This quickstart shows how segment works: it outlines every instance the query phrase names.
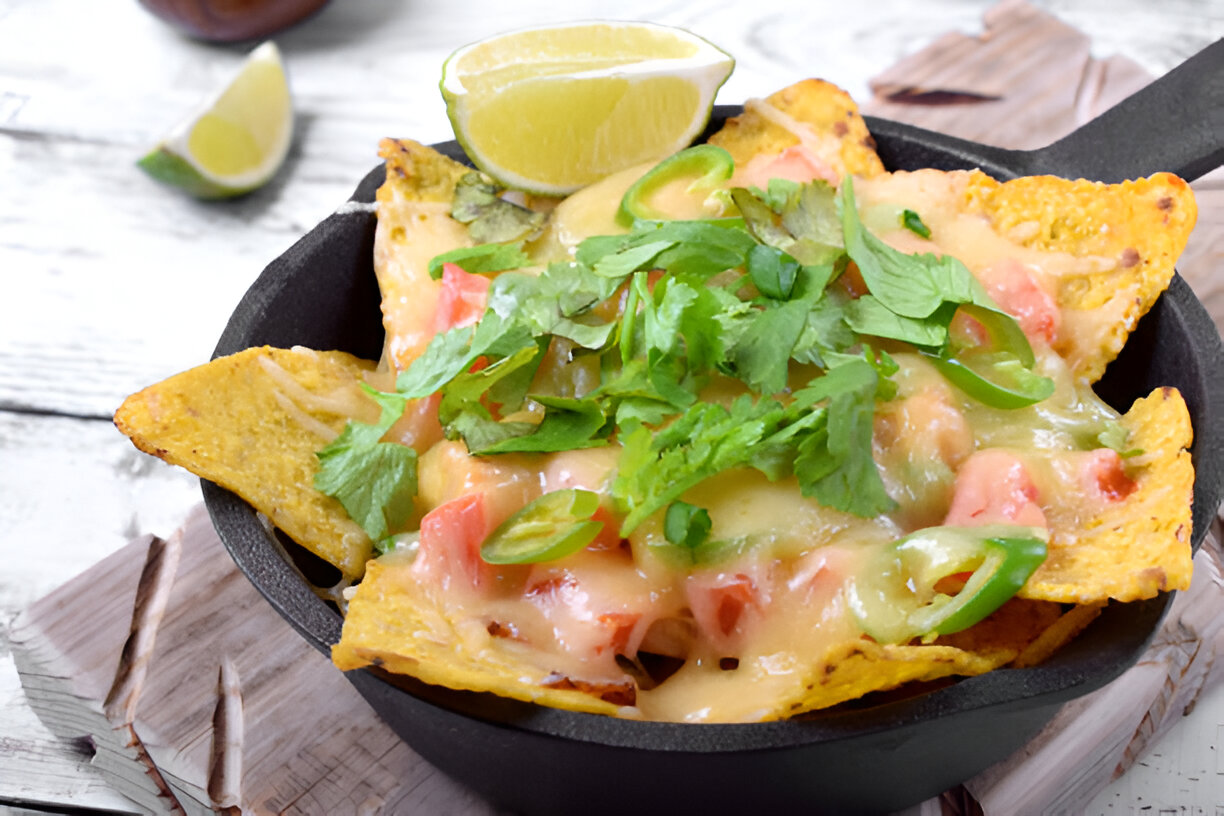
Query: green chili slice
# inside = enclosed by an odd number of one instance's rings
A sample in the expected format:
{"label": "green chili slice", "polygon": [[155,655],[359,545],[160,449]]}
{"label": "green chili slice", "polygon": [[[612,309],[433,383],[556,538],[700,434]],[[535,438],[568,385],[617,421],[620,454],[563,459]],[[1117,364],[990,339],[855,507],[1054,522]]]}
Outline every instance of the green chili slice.
{"label": "green chili slice", "polygon": [[[914,638],[956,633],[984,619],[1017,593],[1047,556],[1045,529],[1007,525],[988,525],[979,527],[932,527],[907,535],[887,547],[873,567],[855,580],[849,589],[848,603],[862,630],[881,643],[904,643]],[[943,579],[970,572],[970,576],[957,594],[946,594],[935,587]]]}
{"label": "green chili slice", "polygon": [[617,215],[617,221],[624,226],[631,226],[636,219],[655,220],[671,220],[669,216],[652,205],[651,198],[662,188],[671,183],[691,179],[685,190],[686,194],[705,199],[731,177],[734,170],[734,160],[725,149],[710,144],[702,144],[685,149],[662,161],[629,187],[622,199]]}
{"label": "green chili slice", "polygon": [[1032,372],[1035,358],[1032,348],[1018,323],[1009,315],[975,304],[964,304],[959,306],[985,330],[987,339],[983,345],[970,347],[957,345],[951,341],[936,354],[929,354],[943,376],[968,395],[991,407],[1005,409],[1015,409],[1027,407],[1050,397],[1055,391],[1054,380]]}
{"label": "green chili slice", "polygon": [[496,528],[481,546],[481,557],[485,562],[495,564],[523,564],[556,560],[577,552],[594,540],[602,530],[603,523],[591,519],[601,503],[597,493],[579,489],[568,489],[546,493],[524,507]]}

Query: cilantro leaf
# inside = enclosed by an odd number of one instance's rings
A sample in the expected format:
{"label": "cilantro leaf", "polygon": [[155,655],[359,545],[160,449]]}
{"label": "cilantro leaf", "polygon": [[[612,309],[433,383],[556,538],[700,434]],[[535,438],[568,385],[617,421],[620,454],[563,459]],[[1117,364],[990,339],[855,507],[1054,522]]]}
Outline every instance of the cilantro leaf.
{"label": "cilantro leaf", "polygon": [[783,391],[786,387],[789,362],[797,342],[803,331],[811,303],[806,300],[796,300],[759,311],[732,352],[732,357],[738,377],[762,393],[771,394]]}
{"label": "cilantro leaf", "polygon": [[789,300],[793,291],[799,268],[799,264],[780,250],[763,245],[755,245],[747,256],[747,272],[760,293],[768,298],[784,301]]}
{"label": "cilantro leaf", "polygon": [[400,395],[409,398],[419,398],[433,394],[460,373],[469,369],[478,358],[485,355],[507,356],[535,343],[530,331],[510,318],[504,318],[492,311],[486,311],[484,317],[474,326],[452,328],[435,336],[420,357],[397,377],[396,389]]}
{"label": "cilantro leaf", "polygon": [[417,486],[417,452],[404,444],[380,441],[383,435],[403,413],[407,400],[396,394],[382,393],[363,385],[363,389],[381,406],[380,420],[373,424],[350,421],[335,440],[315,454],[320,464],[312,482],[317,490],[338,500],[350,517],[356,521],[373,541],[378,542],[400,529],[412,515]]}
{"label": "cilantro leaf", "polygon": [[883,306],[902,317],[927,318],[945,303],[975,303],[997,309],[980,284],[962,263],[949,255],[937,256],[931,254],[909,255],[892,248],[867,230],[859,219],[854,197],[852,180],[848,177],[842,184],[839,200],[846,251],[858,267],[867,287]]}
{"label": "cilantro leaf", "polygon": [[499,197],[501,189],[481,172],[473,171],[464,175],[456,185],[450,215],[458,222],[467,224],[469,233],[477,243],[500,243],[521,240],[529,237],[540,229],[547,216]]}
{"label": "cilantro leaf", "polygon": [[594,273],[604,277],[622,279],[651,263],[660,253],[674,245],[674,241],[658,240],[626,248],[616,253],[605,255],[593,264]]}
{"label": "cilantro leaf", "polygon": [[928,318],[916,318],[900,315],[883,306],[873,295],[865,295],[846,304],[845,313],[847,325],[859,334],[898,340],[921,346],[936,348],[943,346],[948,340],[948,325],[956,308],[956,304],[945,304]]}
{"label": "cilantro leaf", "polygon": [[802,495],[814,498],[822,504],[863,517],[870,517],[893,510],[897,504],[887,495],[872,455],[872,437],[874,410],[878,381],[876,369],[865,360],[859,359],[833,368],[796,394],[796,400],[802,402],[827,401],[827,426],[818,433],[808,435],[799,444],[799,452],[794,463],[794,471],[799,480]]}
{"label": "cilantro leaf", "polygon": [[665,514],[664,535],[668,542],[687,551],[692,561],[696,561],[695,552],[708,539],[712,526],[712,521],[707,510],[682,501],[676,501],[669,505]]}
{"label": "cilantro leaf", "polygon": [[537,395],[533,398],[546,408],[544,419],[528,433],[509,437],[472,452],[479,455],[515,452],[550,452],[579,449],[607,445],[607,440],[598,436],[607,424],[603,408],[596,399],[578,399]]}
{"label": "cilantro leaf", "polygon": [[488,273],[520,268],[532,264],[531,260],[523,251],[520,244],[485,243],[472,247],[459,248],[436,256],[429,261],[428,270],[430,277],[436,280],[441,278],[443,265],[447,263],[455,263],[469,273]]}
{"label": "cilantro leaf", "polygon": [[908,209],[904,209],[901,214],[900,219],[902,226],[914,233],[925,239],[929,239],[931,234],[930,228],[924,223],[919,214],[912,210]]}
{"label": "cilantro leaf", "polygon": [[642,426],[621,439],[626,448],[618,464],[618,473],[613,485],[613,495],[627,512],[620,534],[626,536],[650,515],[678,498],[688,489],[723,470],[750,462],[754,447],[779,424],[784,414],[782,407],[772,399],[753,400],[744,394],[726,408],[718,404],[697,402],[651,439],[649,430]]}

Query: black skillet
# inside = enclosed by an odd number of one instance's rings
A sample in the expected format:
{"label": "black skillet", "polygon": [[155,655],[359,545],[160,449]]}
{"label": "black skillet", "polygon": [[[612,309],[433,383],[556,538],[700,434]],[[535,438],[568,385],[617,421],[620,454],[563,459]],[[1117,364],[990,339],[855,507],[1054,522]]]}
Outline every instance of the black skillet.
{"label": "black skillet", "polygon": [[[452,691],[364,669],[347,675],[386,722],[423,757],[504,808],[524,814],[887,812],[921,801],[968,778],[1023,745],[1066,701],[1103,686],[1134,664],[1158,627],[1172,597],[1167,594],[1147,602],[1112,605],[1078,638],[1039,668],[1001,670],[900,699],[880,694],[796,721],[738,725],[645,723],[543,708],[482,694]],[[887,168],[980,168],[1000,179],[1044,173],[1114,182],[1167,169],[1190,181],[1224,161],[1224,45],[1223,40],[1063,140],[1036,151],[1011,151],[975,144],[886,120],[866,119]],[[384,342],[371,263],[375,218],[369,209],[350,204],[317,226],[266,269],[239,304],[216,349],[218,357],[258,344],[342,349],[376,359]],[[1140,324],[1097,388],[1100,394],[1121,410],[1156,386],[1175,385],[1185,395],[1194,423],[1195,494],[1193,544],[1198,547],[1220,501],[1224,471],[1224,357],[1216,327],[1179,276]],[[312,591],[303,574],[325,585],[330,579],[308,555],[291,543],[282,548],[247,504],[207,482],[203,492],[216,528],[238,565],[267,599],[312,645],[326,653],[340,634],[341,617]],[[352,202],[371,202],[384,171],[373,170],[356,190]],[[742,109],[719,105],[706,135]],[[438,148],[461,160],[463,154],[453,141]]]}

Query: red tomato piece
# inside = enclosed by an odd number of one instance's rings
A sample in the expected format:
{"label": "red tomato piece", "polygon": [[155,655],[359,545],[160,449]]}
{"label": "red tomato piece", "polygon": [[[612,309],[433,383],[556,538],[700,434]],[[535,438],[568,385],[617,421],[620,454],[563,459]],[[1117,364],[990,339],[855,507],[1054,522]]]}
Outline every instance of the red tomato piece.
{"label": "red tomato piece", "polygon": [[951,505],[944,521],[944,525],[974,526],[999,523],[1041,527],[1047,526],[1044,512],[1037,502],[1039,494],[1024,463],[1011,453],[996,448],[974,452],[963,464],[957,473]]}
{"label": "red tomato piece", "polygon": [[1007,259],[984,270],[982,274],[983,282],[989,294],[1004,311],[1016,318],[1025,334],[1031,341],[1041,337],[1048,343],[1053,343],[1058,336],[1061,324],[1061,312],[1053,296],[1042,287],[1030,268],[1013,259]]}
{"label": "red tomato piece", "polygon": [[453,587],[479,590],[489,585],[494,577],[496,568],[482,560],[480,553],[481,544],[491,531],[486,517],[484,494],[472,493],[448,501],[433,509],[423,517],[420,530],[419,549],[412,566],[413,572],[420,578],[445,590]]}
{"label": "red tomato piece", "polygon": [[707,575],[698,574],[690,575],[685,585],[686,596],[696,624],[709,640],[717,645],[725,646],[731,643],[751,625],[750,618],[764,607],[765,603],[761,593],[751,577],[743,573],[715,573]]}
{"label": "red tomato piece", "polygon": [[524,596],[538,608],[552,626],[554,638],[565,646],[568,652],[583,659],[603,658],[610,662],[617,654],[631,654],[635,652],[642,633],[635,633],[642,618],[641,612],[614,608],[623,603],[621,599],[610,597],[596,585],[563,568],[540,565],[540,569],[534,570]]}
{"label": "red tomato piece", "polygon": [[1081,483],[1088,494],[1105,501],[1119,501],[1130,495],[1137,487],[1137,483],[1125,473],[1120,455],[1112,449],[1102,448],[1082,454],[1083,462],[1081,469]]}
{"label": "red tomato piece", "polygon": [[444,263],[443,267],[442,284],[434,324],[435,331],[442,332],[452,328],[466,326],[476,322],[483,313],[486,305],[488,290],[491,282],[488,277],[467,272],[454,263]]}
{"label": "red tomato piece", "polygon": [[804,183],[819,179],[827,180],[830,184],[836,185],[839,181],[837,172],[804,145],[794,145],[773,156],[757,156],[750,160],[741,173],[736,173],[736,183],[741,186],[755,186],[765,190],[770,179],[775,178]]}

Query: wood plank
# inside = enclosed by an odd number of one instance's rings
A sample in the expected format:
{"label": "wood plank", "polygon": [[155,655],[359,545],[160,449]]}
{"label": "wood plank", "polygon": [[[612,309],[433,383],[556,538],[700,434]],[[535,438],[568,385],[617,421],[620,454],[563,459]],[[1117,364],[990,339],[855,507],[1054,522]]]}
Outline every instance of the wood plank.
{"label": "wood plank", "polygon": [[[231,783],[246,813],[356,813],[376,801],[389,812],[433,812],[476,816],[493,813],[489,807],[418,757],[385,726],[327,658],[311,649],[269,606],[226,555],[202,507],[191,514],[184,529],[164,544],[175,560],[163,557],[158,569],[144,569],[150,539],[137,540],[22,612],[10,630],[14,654],[34,710],[63,738],[86,733],[95,741],[106,775],[119,790],[154,812],[209,813],[216,802],[210,779],[219,665],[231,664],[241,696],[240,782]],[[133,617],[133,597],[144,599],[163,590],[165,606],[143,622],[143,646],[124,646]],[[131,699],[113,695],[115,680],[136,662],[150,669],[122,687]],[[139,742],[169,791],[145,772],[132,741]]]}

